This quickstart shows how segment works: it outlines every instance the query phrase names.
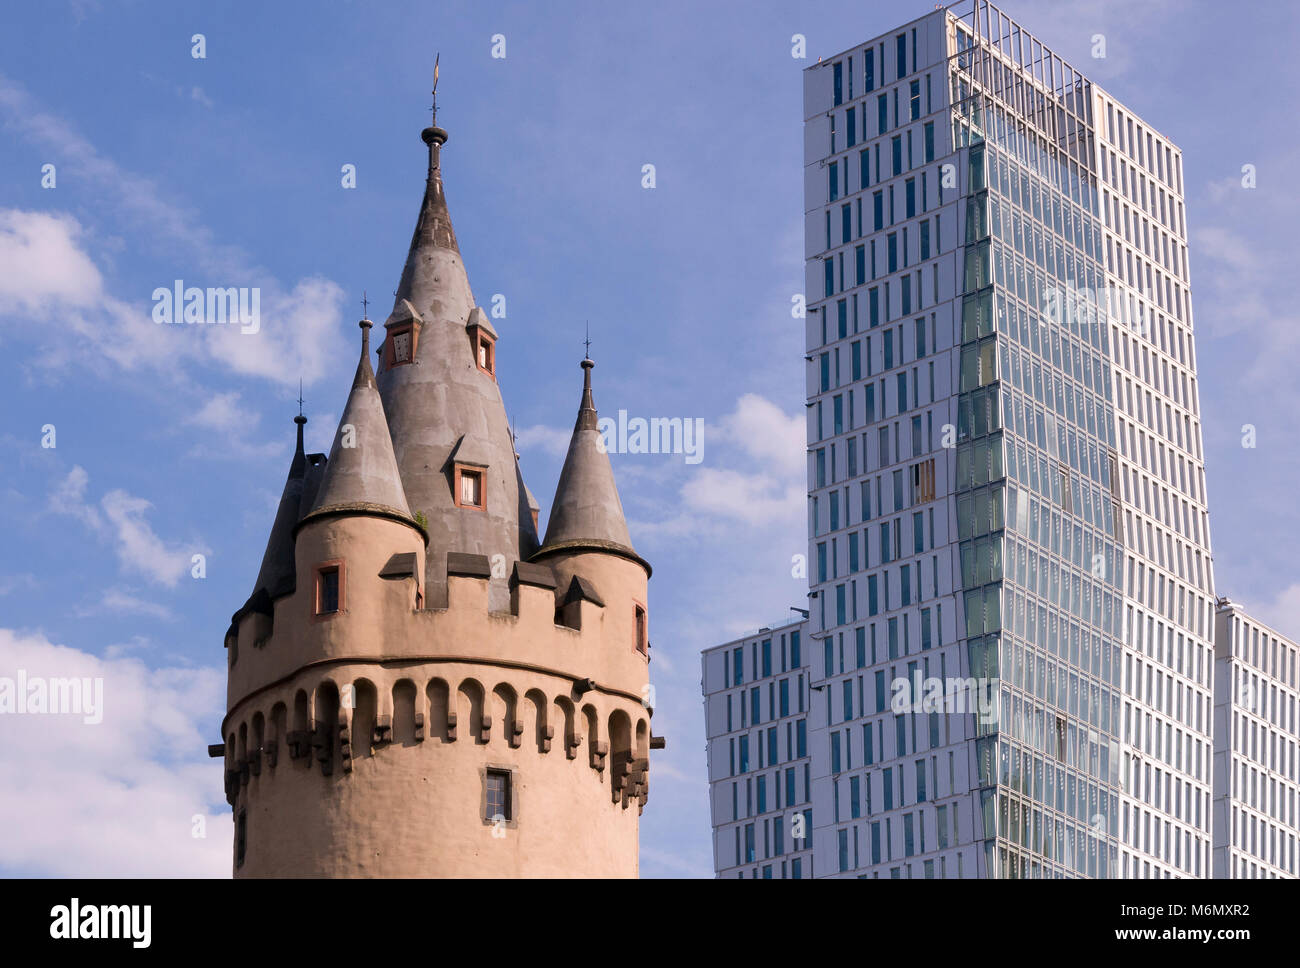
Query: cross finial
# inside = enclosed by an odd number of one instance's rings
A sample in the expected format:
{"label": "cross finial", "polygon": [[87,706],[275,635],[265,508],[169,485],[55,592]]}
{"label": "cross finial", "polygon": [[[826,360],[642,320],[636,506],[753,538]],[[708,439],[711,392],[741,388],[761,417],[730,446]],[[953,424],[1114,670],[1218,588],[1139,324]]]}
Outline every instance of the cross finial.
{"label": "cross finial", "polygon": [[300,391],[298,400],[299,406],[299,416],[303,416],[303,405],[304,401],[302,392],[303,386],[301,378],[300,379]]}
{"label": "cross finial", "polygon": [[363,290],[363,297],[362,301],[363,305],[363,317],[368,318],[368,301],[367,294],[366,290]]}
{"label": "cross finial", "polygon": [[592,341],[590,340],[589,331],[589,320],[586,324],[586,338],[584,339],[585,353],[585,358],[589,359],[589,349]]}

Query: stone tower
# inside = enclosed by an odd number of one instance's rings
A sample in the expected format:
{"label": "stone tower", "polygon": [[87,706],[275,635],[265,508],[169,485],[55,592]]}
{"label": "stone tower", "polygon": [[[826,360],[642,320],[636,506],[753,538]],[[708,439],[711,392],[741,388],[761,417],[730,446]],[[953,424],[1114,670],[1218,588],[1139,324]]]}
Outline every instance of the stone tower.
{"label": "stone tower", "polygon": [[574,431],[542,543],[537,538],[536,503],[522,479],[496,376],[497,333],[472,295],[447,209],[439,158],[448,133],[435,125],[421,133],[430,157],[423,201],[394,304],[371,365],[370,320],[363,320],[360,358],[330,455],[303,454],[303,417],[297,417],[297,445],[253,592],[227,630],[228,710],[213,756],[224,756],[226,796],[235,816],[234,876],[637,876],[639,816],[647,798],[651,713],[648,683],[647,564],[632,548],[608,456],[599,445],[589,358]]}

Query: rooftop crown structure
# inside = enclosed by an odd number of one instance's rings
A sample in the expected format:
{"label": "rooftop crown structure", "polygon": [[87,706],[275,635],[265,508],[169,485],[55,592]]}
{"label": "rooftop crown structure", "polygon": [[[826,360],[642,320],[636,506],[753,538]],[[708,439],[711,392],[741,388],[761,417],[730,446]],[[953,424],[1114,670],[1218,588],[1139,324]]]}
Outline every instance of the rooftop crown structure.
{"label": "rooftop crown structure", "polygon": [[435,125],[421,132],[430,154],[424,197],[393,307],[371,366],[370,320],[363,318],[360,358],[330,454],[303,454],[303,416],[297,416],[297,445],[254,589],[228,629],[228,711],[214,756],[224,756],[227,799],[235,815],[235,876],[636,876],[639,816],[647,800],[650,729],[647,585],[651,569],[632,547],[608,456],[598,445],[589,358],[575,431],[556,492],[545,543],[538,547],[536,502],[522,480],[496,374],[496,331],[474,299],[449,218],[439,156],[448,133]]}

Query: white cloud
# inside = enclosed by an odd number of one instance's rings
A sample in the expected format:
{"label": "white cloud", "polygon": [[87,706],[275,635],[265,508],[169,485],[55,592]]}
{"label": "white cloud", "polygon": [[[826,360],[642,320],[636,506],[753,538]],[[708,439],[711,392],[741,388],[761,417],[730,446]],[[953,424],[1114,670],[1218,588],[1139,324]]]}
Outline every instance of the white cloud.
{"label": "white cloud", "polygon": [[[296,385],[300,378],[310,383],[328,371],[331,363],[340,359],[355,359],[361,342],[357,338],[350,354],[343,342],[342,309],[345,297],[341,288],[332,281],[317,276],[298,281],[291,291],[283,292],[274,281],[261,282],[260,326],[257,332],[244,333],[238,325],[197,325],[190,327],[203,342],[211,359],[241,374],[258,376],[287,385]],[[236,280],[249,277],[242,272],[213,278],[224,281],[205,285],[236,285]],[[200,285],[198,281],[185,280],[186,285]]]}
{"label": "white cloud", "polygon": [[[1207,291],[1207,302],[1215,307],[1215,312],[1203,314],[1205,321],[1198,319],[1197,325],[1204,337],[1213,339],[1239,335],[1252,343],[1283,335],[1293,327],[1281,324],[1275,307],[1270,305],[1270,283],[1277,278],[1277,267],[1257,242],[1253,243],[1241,233],[1225,225],[1208,225],[1192,231],[1191,248],[1205,261],[1198,274]],[[1288,325],[1293,321],[1285,311],[1281,316]]]}
{"label": "white cloud", "polygon": [[[175,278],[159,278],[147,291],[127,301],[110,296],[85,242],[91,237],[72,216],[1,210],[0,252],[35,273],[30,281],[0,257],[0,314],[25,306],[43,311],[45,323],[71,326],[86,341],[70,341],[62,354],[42,354],[42,365],[66,364],[70,353],[97,363],[105,358],[127,369],[142,365],[174,370],[178,361],[186,358],[291,385],[302,379],[310,383],[327,373],[329,362],[346,354],[341,324],[343,292],[332,280],[306,277],[287,289],[237,246],[221,245],[193,213],[168,200],[156,182],[119,167],[60,118],[40,110],[21,87],[0,74],[0,122],[57,160],[61,178],[71,174],[83,183],[105,189],[101,196],[116,232],[125,224],[167,252],[169,265],[182,267],[184,286],[260,289],[260,331],[254,334],[229,325],[158,325],[149,318],[153,306],[143,300],[157,287],[171,288]],[[55,273],[64,262],[75,270],[69,280],[58,279]],[[82,313],[51,312],[57,302],[79,307]]]}
{"label": "white cloud", "polygon": [[[1167,41],[1170,20],[1179,9],[1173,0],[1151,0],[1138,4],[1125,0],[1072,0],[1071,4],[1050,4],[1051,13],[1033,26],[1034,33],[1058,54],[1079,70],[1104,84],[1110,84],[1134,71],[1150,64],[1150,51]],[[1104,57],[1094,57],[1093,52],[1099,36],[1105,40]],[[1017,9],[1013,14],[1024,24],[1025,19]]]}
{"label": "white cloud", "polygon": [[118,488],[105,494],[101,502],[105,514],[116,533],[118,555],[123,564],[155,582],[172,587],[190,570],[192,556],[198,549],[169,544],[158,537],[144,518],[144,512],[153,506],[150,501],[130,495]]}
{"label": "white cloud", "polygon": [[804,422],[800,416],[788,416],[776,405],[758,394],[748,393],[739,398],[734,411],[715,422],[721,434],[720,447],[710,449],[709,467],[688,468],[679,492],[681,499],[675,514],[648,528],[664,535],[683,535],[708,531],[720,520],[778,527],[800,524],[806,503]]}
{"label": "white cloud", "polygon": [[169,621],[175,618],[174,613],[166,606],[145,600],[120,589],[108,589],[94,607],[78,609],[78,615],[88,616],[106,612],[127,615],[141,615]]}
{"label": "white cloud", "polygon": [[155,347],[156,332],[147,312],[139,312],[106,292],[102,275],[84,248],[90,236],[78,220],[66,214],[0,209],[0,315],[21,315],[25,321],[48,327],[64,327],[77,338],[53,340],[43,336],[42,353],[28,362],[46,368],[62,367],[74,359],[97,370],[109,363],[130,370],[142,364],[159,365],[159,355]]}
{"label": "white cloud", "polygon": [[[4,714],[4,742],[0,744],[0,776],[5,777],[5,795],[0,798],[0,866],[6,873],[63,876],[229,876],[231,820],[222,800],[221,761],[207,759],[202,723],[218,723],[224,708],[224,673],[218,669],[148,668],[135,659],[105,659],[51,642],[42,635],[0,629],[0,676],[15,678],[21,668],[30,677],[102,677],[102,721],[94,725],[77,715]],[[207,836],[192,836],[200,817]]]}
{"label": "white cloud", "polygon": [[103,299],[103,280],[96,266],[80,247],[83,229],[76,219],[66,215],[0,208],[0,312],[33,316],[51,310],[94,307]]}
{"label": "white cloud", "polygon": [[778,519],[799,518],[806,503],[806,493],[798,486],[766,472],[745,473],[739,471],[708,468],[700,471],[684,484],[681,492],[687,507],[700,512],[738,520],[756,525],[769,523]]}
{"label": "white cloud", "polygon": [[806,424],[802,415],[787,416],[776,404],[754,393],[746,393],[738,400],[735,411],[721,420],[720,425],[727,438],[750,456],[775,467],[782,475],[801,478],[805,472],[806,436]]}
{"label": "white cloud", "polygon": [[233,456],[244,458],[264,458],[282,454],[292,441],[292,428],[283,428],[281,440],[256,443],[251,438],[261,422],[260,414],[242,405],[240,392],[235,391],[200,395],[201,402],[198,409],[183,418],[185,423],[212,431],[221,444],[219,448],[197,443],[186,456],[193,457],[216,457],[227,461]]}
{"label": "white cloud", "polygon": [[29,590],[39,587],[39,583],[33,573],[21,573],[16,575],[0,576],[0,596],[8,595],[16,591],[25,589]]}
{"label": "white cloud", "polygon": [[559,429],[543,425],[534,425],[516,430],[516,446],[521,451],[537,449],[553,456],[562,457],[566,454],[572,435],[571,430]]}
{"label": "white cloud", "polygon": [[226,431],[239,427],[245,428],[254,426],[261,420],[258,414],[239,406],[240,392],[233,391],[225,393],[216,393],[210,396],[197,411],[185,418],[186,422],[210,429]]}
{"label": "white cloud", "polygon": [[102,530],[103,524],[97,509],[86,501],[86,493],[89,479],[88,474],[80,465],[74,465],[65,478],[56,485],[49,498],[48,506],[50,511],[75,517],[88,527],[96,531]]}
{"label": "white cloud", "polygon": [[[789,544],[801,549],[807,500],[805,431],[802,416],[790,416],[764,397],[750,393],[739,398],[734,410],[711,424],[719,430],[717,446],[709,445],[707,465],[665,467],[638,497],[642,509],[628,521],[631,534],[652,544],[667,541],[712,539],[729,540],[737,522],[760,529],[783,549]],[[618,470],[622,484],[637,479],[626,464]],[[659,497],[678,487],[678,499]]]}
{"label": "white cloud", "polygon": [[153,506],[149,501],[133,496],[121,489],[115,489],[105,494],[97,507],[87,501],[89,477],[86,471],[77,464],[56,486],[50,498],[48,507],[51,512],[73,516],[100,535],[111,535],[115,541],[117,554],[123,565],[157,583],[173,587],[191,568],[192,555],[197,552],[208,553],[204,544],[185,545],[165,541],[156,534],[143,515]]}
{"label": "white cloud", "polygon": [[1300,640],[1300,581],[1284,588],[1270,601],[1261,601],[1250,603],[1243,602],[1243,607],[1248,615],[1273,629],[1283,636],[1295,641]]}

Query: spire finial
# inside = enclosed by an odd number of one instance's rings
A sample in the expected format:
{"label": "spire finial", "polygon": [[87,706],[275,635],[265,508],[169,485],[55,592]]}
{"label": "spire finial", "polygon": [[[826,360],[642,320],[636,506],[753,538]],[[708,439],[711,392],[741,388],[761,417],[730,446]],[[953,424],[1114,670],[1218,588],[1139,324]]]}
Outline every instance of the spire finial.
{"label": "spire finial", "polygon": [[[369,342],[370,330],[373,325],[372,321],[371,322],[365,314],[358,324],[362,332],[362,360],[368,365]],[[368,308],[368,300],[363,289],[363,309]]]}
{"label": "spire finial", "polygon": [[585,351],[585,359],[590,359],[589,351],[591,343],[589,332],[589,321],[586,322],[586,337],[584,341]]}
{"label": "spire finial", "polygon": [[363,318],[368,318],[368,304],[367,291],[363,289],[363,297],[362,301],[363,307]]}
{"label": "spire finial", "polygon": [[431,125],[422,131],[421,136],[429,149],[429,177],[431,181],[440,164],[440,147],[448,138],[447,132],[436,125],[436,90],[438,82],[440,53],[435,57],[434,78],[432,94],[433,98],[431,109]]}
{"label": "spire finial", "polygon": [[579,410],[578,429],[596,429],[596,413],[592,394],[591,373],[595,363],[588,356],[579,363],[584,373],[583,393]]}
{"label": "spire finial", "polygon": [[303,416],[303,406],[304,402],[303,395],[303,382],[300,377],[300,389],[299,396],[297,401],[299,405],[299,417]]}
{"label": "spire finial", "polygon": [[[354,389],[362,385],[374,386],[374,373],[369,359],[370,347],[370,331],[373,325],[372,321],[364,317],[357,323],[362,333],[362,342],[359,362],[353,384]],[[363,303],[368,302],[363,293]]]}

